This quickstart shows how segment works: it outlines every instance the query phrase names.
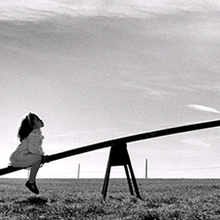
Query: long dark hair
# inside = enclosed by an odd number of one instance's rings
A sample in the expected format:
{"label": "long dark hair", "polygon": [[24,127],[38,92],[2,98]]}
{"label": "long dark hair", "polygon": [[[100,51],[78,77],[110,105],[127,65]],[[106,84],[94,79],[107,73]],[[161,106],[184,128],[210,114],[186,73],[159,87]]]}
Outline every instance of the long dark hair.
{"label": "long dark hair", "polygon": [[28,137],[28,136],[32,131],[34,128],[33,129],[34,122],[34,118],[39,116],[37,116],[37,115],[33,113],[29,113],[22,121],[18,131],[18,135],[17,135],[20,141],[21,142]]}

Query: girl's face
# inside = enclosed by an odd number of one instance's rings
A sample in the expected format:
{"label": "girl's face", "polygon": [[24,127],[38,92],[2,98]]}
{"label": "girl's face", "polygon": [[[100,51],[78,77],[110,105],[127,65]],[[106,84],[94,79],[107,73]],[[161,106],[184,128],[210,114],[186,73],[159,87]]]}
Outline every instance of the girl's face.
{"label": "girl's face", "polygon": [[39,117],[35,116],[34,119],[33,123],[34,121],[34,128],[35,128],[39,129],[44,126],[44,123],[43,122]]}

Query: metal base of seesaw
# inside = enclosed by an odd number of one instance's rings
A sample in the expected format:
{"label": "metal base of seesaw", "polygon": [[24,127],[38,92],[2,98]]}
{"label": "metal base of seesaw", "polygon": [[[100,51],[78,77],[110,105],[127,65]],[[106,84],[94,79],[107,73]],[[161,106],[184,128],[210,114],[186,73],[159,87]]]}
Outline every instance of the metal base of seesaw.
{"label": "metal base of seesaw", "polygon": [[[109,186],[109,180],[111,168],[113,166],[124,166],[125,171],[128,183],[129,188],[131,195],[134,195],[134,191],[135,190],[136,196],[141,199],[136,179],[134,173],[131,163],[131,162],[127,149],[127,144],[125,143],[117,143],[113,145],[112,146],[110,152],[109,158],[108,162],[102,191],[103,199],[105,199],[107,194],[108,184]],[[132,183],[133,181],[133,185],[132,187]],[[134,188],[134,190],[133,191],[133,186]]]}

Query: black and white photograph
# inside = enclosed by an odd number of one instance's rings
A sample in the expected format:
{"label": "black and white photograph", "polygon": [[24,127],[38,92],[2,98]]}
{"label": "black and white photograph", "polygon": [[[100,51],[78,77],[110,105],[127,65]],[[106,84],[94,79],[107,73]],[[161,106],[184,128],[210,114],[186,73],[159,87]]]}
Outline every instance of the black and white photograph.
{"label": "black and white photograph", "polygon": [[0,219],[27,220],[31,219],[60,220],[105,220],[220,220],[220,49],[220,0],[0,0],[0,7],[0,192]]}

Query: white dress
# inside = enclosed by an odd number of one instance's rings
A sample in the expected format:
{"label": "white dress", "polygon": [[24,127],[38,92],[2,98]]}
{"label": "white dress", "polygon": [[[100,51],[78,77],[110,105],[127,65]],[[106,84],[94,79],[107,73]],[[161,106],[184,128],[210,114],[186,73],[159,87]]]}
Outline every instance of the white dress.
{"label": "white dress", "polygon": [[34,129],[28,136],[28,137],[21,142],[15,151],[11,154],[10,159],[11,163],[10,166],[17,167],[29,167],[35,163],[35,162],[39,161],[44,153],[42,149],[42,142],[44,137],[43,136],[40,129]]}

